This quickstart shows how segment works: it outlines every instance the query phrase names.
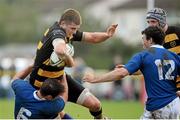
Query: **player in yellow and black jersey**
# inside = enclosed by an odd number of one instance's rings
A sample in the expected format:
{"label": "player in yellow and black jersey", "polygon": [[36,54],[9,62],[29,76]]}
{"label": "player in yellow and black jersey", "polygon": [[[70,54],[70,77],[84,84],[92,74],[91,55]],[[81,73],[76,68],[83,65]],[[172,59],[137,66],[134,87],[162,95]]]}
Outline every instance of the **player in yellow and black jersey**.
{"label": "player in yellow and black jersey", "polygon": [[168,28],[166,32],[164,33],[166,33],[164,46],[165,48],[170,50],[171,51],[175,52],[176,53],[180,56],[180,27],[172,26],[168,26]]}
{"label": "player in yellow and black jersey", "polygon": [[[95,118],[99,119],[103,118],[101,104],[99,100],[80,84],[74,80],[72,78],[70,75],[65,74],[64,69],[64,67],[72,67],[74,64],[72,50],[70,54],[67,49],[67,44],[74,45],[70,44],[74,41],[79,41],[79,42],[83,41],[89,43],[97,43],[102,42],[113,36],[114,33],[116,29],[117,25],[112,25],[108,28],[106,32],[81,32],[77,30],[80,28],[81,22],[81,17],[78,11],[77,11],[73,9],[67,9],[62,15],[59,21],[60,22],[55,22],[44,34],[42,40],[39,41],[36,54],[35,61],[32,72],[30,75],[30,82],[37,90],[40,87],[46,78],[56,78],[60,80],[67,80],[68,96],[68,101],[76,103],[88,108],[90,112],[94,117]],[[71,117],[66,114],[62,114],[61,118],[64,119],[70,119]],[[54,54],[58,56],[58,59],[55,60],[56,62],[54,63]]]}
{"label": "player in yellow and black jersey", "polygon": [[[180,56],[180,27],[174,26],[168,26],[167,21],[166,23],[166,18],[167,14],[166,11],[160,8],[155,8],[151,10],[150,9],[147,13],[147,17],[146,15],[147,22],[149,26],[159,26],[166,34],[164,42],[164,45],[163,46],[167,49],[173,52],[174,52]],[[176,81],[177,90],[179,91],[179,92],[176,92],[180,95],[180,78],[179,76]]]}
{"label": "player in yellow and black jersey", "polygon": [[[39,41],[37,49],[35,61],[34,68],[31,74],[30,75],[30,82],[35,88],[39,88],[44,80],[48,78],[56,78],[61,80],[63,78],[64,72],[64,67],[67,66],[69,66],[64,62],[66,61],[61,60],[59,64],[53,63],[52,62],[50,58],[54,49],[53,43],[57,42],[59,39],[59,41],[63,41],[64,43],[69,44],[69,42],[76,41],[81,41],[82,37],[82,32],[77,31],[76,34],[73,34],[73,37],[70,41],[66,36],[66,31],[62,28],[60,27],[58,22],[55,22],[53,26],[48,29],[44,34],[43,38]],[[65,55],[71,59],[72,56],[69,56]],[[77,39],[72,39],[75,38]],[[71,65],[70,66],[71,68]]]}

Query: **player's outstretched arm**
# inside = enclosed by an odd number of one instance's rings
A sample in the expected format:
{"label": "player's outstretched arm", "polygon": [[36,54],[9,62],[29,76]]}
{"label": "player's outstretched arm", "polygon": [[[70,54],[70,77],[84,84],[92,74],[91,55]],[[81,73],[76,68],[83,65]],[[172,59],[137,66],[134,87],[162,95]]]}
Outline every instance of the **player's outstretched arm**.
{"label": "player's outstretched arm", "polygon": [[32,70],[33,66],[33,64],[29,65],[28,67],[21,71],[17,72],[14,76],[12,80],[20,79],[24,79],[29,75]]}
{"label": "player's outstretched arm", "polygon": [[118,68],[114,69],[114,70],[107,73],[99,76],[95,76],[94,74],[88,74],[88,73],[84,75],[83,80],[83,81],[93,83],[94,83],[109,82],[119,80],[124,77],[130,74],[129,73],[127,70],[128,69],[122,68]]}
{"label": "player's outstretched arm", "polygon": [[104,41],[113,36],[115,32],[118,25],[117,24],[113,24],[107,28],[106,32],[83,32],[83,41],[90,43],[99,43]]}
{"label": "player's outstretched arm", "polygon": [[180,91],[179,89],[176,93],[179,98],[180,96]]}

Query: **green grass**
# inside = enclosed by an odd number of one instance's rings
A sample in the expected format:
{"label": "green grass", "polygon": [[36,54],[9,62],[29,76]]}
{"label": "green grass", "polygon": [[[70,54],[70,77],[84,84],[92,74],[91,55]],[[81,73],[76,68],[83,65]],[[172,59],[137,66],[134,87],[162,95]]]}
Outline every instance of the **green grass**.
{"label": "green grass", "polygon": [[[107,101],[103,100],[102,102],[103,110],[104,115],[110,118],[115,119],[138,119],[142,113],[143,111],[143,106],[141,103],[132,101]],[[67,103],[66,108],[65,106],[65,111],[75,118],[78,119],[87,118],[85,119],[90,119],[92,118],[89,113],[88,109],[85,108],[81,106],[71,103]],[[1,99],[0,102],[0,119],[9,119],[13,118],[14,101],[13,100]]]}

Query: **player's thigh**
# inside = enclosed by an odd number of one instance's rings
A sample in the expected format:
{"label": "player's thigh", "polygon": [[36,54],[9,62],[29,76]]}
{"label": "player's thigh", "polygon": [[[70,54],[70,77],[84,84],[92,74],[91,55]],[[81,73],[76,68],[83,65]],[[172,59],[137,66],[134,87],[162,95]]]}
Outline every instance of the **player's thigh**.
{"label": "player's thigh", "polygon": [[66,77],[68,85],[68,101],[75,103],[76,103],[79,97],[85,88],[79,83],[75,80],[69,75],[66,75]]}
{"label": "player's thigh", "polygon": [[179,119],[180,113],[180,100],[178,96],[176,99],[175,99],[169,104],[171,108],[171,112],[169,120],[170,119]]}
{"label": "player's thigh", "polygon": [[67,78],[68,88],[68,101],[75,103],[76,103],[83,106],[88,108],[93,111],[99,110],[99,109],[101,106],[101,104],[99,100],[86,88],[86,89],[78,82],[74,80],[71,76],[67,75],[66,78]]}
{"label": "player's thigh", "polygon": [[152,113],[151,112],[146,110],[145,108],[144,111],[143,115],[141,115],[140,120],[149,119],[153,119]]}
{"label": "player's thigh", "polygon": [[180,107],[179,109],[180,103],[180,101],[178,97],[177,98],[170,102],[169,104],[162,108],[156,111],[154,111],[155,117],[158,119],[177,119],[179,117]]}
{"label": "player's thigh", "polygon": [[152,114],[150,114],[153,118],[151,119],[178,119],[179,117],[180,110],[179,105],[180,107],[180,101],[178,97],[175,99],[167,105],[164,107],[160,109],[150,112]]}

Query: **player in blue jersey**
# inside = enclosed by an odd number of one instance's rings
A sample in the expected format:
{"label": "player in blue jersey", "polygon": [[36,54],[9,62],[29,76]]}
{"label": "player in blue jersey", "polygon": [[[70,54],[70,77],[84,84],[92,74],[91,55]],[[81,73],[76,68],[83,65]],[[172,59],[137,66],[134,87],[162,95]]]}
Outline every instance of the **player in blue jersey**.
{"label": "player in blue jersey", "polygon": [[176,87],[175,82],[177,75],[180,75],[180,59],[178,55],[164,48],[162,45],[164,41],[165,34],[164,33],[160,28],[151,26],[147,28],[142,32],[143,46],[146,50],[143,51],[133,56],[125,66],[121,68],[117,68],[114,70],[101,76],[95,76],[91,74],[86,74],[83,79],[88,82],[94,83],[103,82],[109,82],[114,80],[118,80],[128,75],[130,75],[134,73],[138,70],[140,69],[144,77],[145,81],[145,85],[148,98],[147,97],[146,105],[144,113],[141,117],[141,119],[175,119],[179,118],[180,110],[179,105],[180,107],[180,101],[176,94]]}
{"label": "player in blue jersey", "polygon": [[[169,26],[167,23],[166,17],[167,15],[166,11],[161,8],[154,8],[150,10],[147,13],[146,19],[148,24],[148,26],[157,26],[161,28],[165,33],[166,35],[165,37],[163,46],[167,49],[173,52],[174,52],[180,56],[180,27],[176,26]],[[180,97],[180,77],[177,77],[176,81],[177,93]]]}
{"label": "player in blue jersey", "polygon": [[[63,96],[64,92],[64,86],[63,84],[59,84],[58,80],[54,79],[46,79],[44,83],[42,85],[39,90],[37,90],[30,85],[27,81],[23,80],[29,73],[31,71],[32,67],[33,66],[29,66],[29,67],[22,71],[16,74],[13,79],[12,83],[12,87],[14,91],[15,95],[15,108],[14,113],[15,119],[49,119],[60,118],[58,113],[64,109],[65,103],[66,100],[64,99],[65,97]],[[58,96],[61,95],[62,95],[62,97]]]}

